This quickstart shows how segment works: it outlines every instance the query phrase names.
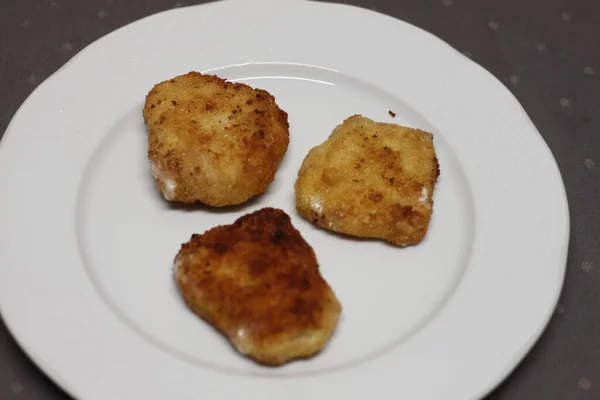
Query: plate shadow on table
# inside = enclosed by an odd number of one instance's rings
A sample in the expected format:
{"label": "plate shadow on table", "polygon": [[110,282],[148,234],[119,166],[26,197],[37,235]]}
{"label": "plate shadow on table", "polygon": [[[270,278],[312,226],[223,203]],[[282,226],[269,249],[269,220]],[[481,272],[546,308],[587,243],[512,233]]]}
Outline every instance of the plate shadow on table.
{"label": "plate shadow on table", "polygon": [[491,400],[508,398],[512,398],[516,395],[518,395],[517,388],[513,382],[520,380],[522,376],[526,376],[533,368],[533,364],[527,361],[531,359],[539,359],[544,357],[544,352],[547,351],[546,344],[548,337],[553,334],[556,329],[557,319],[555,314],[554,314],[543,333],[533,346],[529,352],[520,360],[518,364],[503,381],[499,382],[497,386],[486,396],[481,400]]}
{"label": "plate shadow on table", "polygon": [[[0,363],[4,362],[4,359],[10,359],[12,367],[12,374],[0,374],[0,398],[5,399],[18,398],[33,398],[37,399],[37,393],[44,393],[44,400],[75,400],[51,380],[48,376],[44,374],[22,349],[15,340],[5,324],[2,317],[0,315]],[[15,384],[20,384],[21,380],[18,376],[27,373],[27,379],[29,386],[20,388],[22,391],[18,394],[12,389]],[[8,353],[12,353],[9,357]]]}

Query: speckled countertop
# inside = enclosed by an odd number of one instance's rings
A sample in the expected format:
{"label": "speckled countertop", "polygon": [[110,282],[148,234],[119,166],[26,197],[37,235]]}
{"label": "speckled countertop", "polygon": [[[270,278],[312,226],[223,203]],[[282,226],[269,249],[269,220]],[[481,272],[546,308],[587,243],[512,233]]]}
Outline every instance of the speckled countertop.
{"label": "speckled countertop", "polygon": [[[559,165],[567,190],[572,223],[570,250],[565,284],[556,312],[539,342],[510,376],[488,399],[525,400],[539,399],[600,400],[600,0],[503,0],[351,0],[345,2],[382,12],[412,23],[437,35],[497,76],[518,98],[550,147]],[[161,10],[201,3],[203,1],[117,0],[5,0],[0,3],[0,138],[17,109],[36,86],[92,41],[128,23]],[[70,398],[47,378],[21,351],[0,320],[0,400],[64,400]]]}

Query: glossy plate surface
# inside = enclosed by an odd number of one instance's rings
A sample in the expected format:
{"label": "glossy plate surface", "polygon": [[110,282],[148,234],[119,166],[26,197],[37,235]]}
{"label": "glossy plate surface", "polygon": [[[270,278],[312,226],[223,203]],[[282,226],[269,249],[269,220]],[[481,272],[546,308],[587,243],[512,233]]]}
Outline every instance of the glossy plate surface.
{"label": "glossy plate surface", "polygon": [[[112,33],[89,46],[43,84],[25,102],[12,121],[0,146],[0,308],[7,325],[28,354],[60,385],[79,399],[251,399],[282,398],[475,399],[487,393],[509,373],[535,342],[550,317],[562,285],[569,233],[566,197],[558,169],[545,143],[511,93],[487,72],[433,36],[409,24],[373,12],[347,6],[299,1],[228,1],[168,11],[141,20]],[[233,222],[237,217],[268,205],[284,209],[318,255],[322,272],[345,307],[338,329],[324,352],[313,359],[275,368],[261,367],[235,353],[227,341],[189,311],[182,302],[172,278],[172,259],[183,241],[214,226]],[[270,91],[290,117],[291,143],[276,177],[265,194],[240,207],[221,209],[170,207],[155,189],[146,155],[146,133],[141,114],[144,97],[154,83],[194,70],[211,73]],[[343,239],[311,226],[294,211],[293,187],[299,166],[309,149],[325,140],[334,126],[355,112],[377,120],[421,128],[434,133],[441,174],[434,196],[434,214],[426,240],[419,245],[401,250],[379,242]]]}

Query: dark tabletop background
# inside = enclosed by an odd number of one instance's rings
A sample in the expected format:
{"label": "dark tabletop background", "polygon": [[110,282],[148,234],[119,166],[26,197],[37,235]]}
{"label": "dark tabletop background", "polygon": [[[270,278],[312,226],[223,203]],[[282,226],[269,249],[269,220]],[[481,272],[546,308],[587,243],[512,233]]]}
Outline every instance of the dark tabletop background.
{"label": "dark tabletop background", "polygon": [[[408,21],[437,35],[487,69],[509,87],[522,104],[550,147],[558,163],[566,186],[571,216],[571,237],[565,285],[555,313],[545,332],[529,354],[510,376],[487,400],[553,400],[600,400],[600,23],[600,0],[349,0],[344,2],[372,9]],[[0,138],[18,108],[33,89],[84,47],[107,33],[147,15],[170,8],[197,4],[201,1],[122,0],[0,0]],[[0,319],[0,400],[33,399],[65,400],[70,398],[54,384],[23,354]],[[531,295],[535,297],[535,287],[531,287]]]}

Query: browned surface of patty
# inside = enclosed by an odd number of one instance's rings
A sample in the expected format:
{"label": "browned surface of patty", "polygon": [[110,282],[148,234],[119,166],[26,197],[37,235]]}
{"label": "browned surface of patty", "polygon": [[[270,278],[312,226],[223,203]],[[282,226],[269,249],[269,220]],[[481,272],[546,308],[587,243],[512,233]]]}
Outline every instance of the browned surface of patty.
{"label": "browned surface of patty", "polygon": [[294,359],[310,357],[325,347],[336,326],[342,308],[334,293],[320,274],[316,257],[312,249],[292,225],[289,216],[279,209],[265,208],[240,218],[231,225],[215,227],[201,235],[195,234],[188,243],[183,245],[175,260],[175,277],[186,304],[196,313],[226,335],[238,351],[261,363],[278,366]]}
{"label": "browned surface of patty", "polygon": [[264,90],[256,89],[244,84],[228,82],[216,76],[191,72],[157,84],[148,94],[143,111],[144,120],[148,128],[148,156],[152,164],[152,172],[158,186],[167,200],[189,203],[200,202],[213,206],[222,206],[239,204],[258,194],[263,193],[272,181],[289,144],[289,128],[287,114],[278,107],[273,96]]}
{"label": "browned surface of patty", "polygon": [[335,128],[326,141],[310,150],[300,169],[295,187],[296,207],[302,216],[316,225],[339,233],[366,238],[379,238],[400,246],[419,243],[426,235],[433,208],[433,197],[434,187],[439,174],[439,168],[433,144],[433,135],[418,129],[407,128],[396,124],[375,122],[359,115],[353,115]]}

